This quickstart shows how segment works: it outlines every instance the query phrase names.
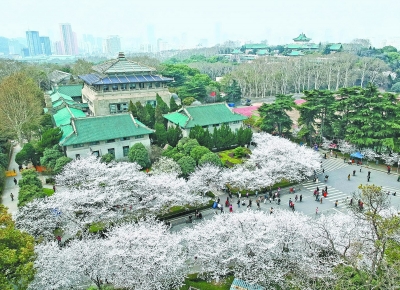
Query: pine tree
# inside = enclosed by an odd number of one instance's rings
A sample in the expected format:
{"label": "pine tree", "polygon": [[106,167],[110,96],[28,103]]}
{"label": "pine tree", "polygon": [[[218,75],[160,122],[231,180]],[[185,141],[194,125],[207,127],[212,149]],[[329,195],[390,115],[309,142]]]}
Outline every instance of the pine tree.
{"label": "pine tree", "polygon": [[170,111],[168,106],[159,95],[157,92],[156,97],[156,103],[157,103],[156,107],[160,109],[162,113],[162,114],[166,114]]}
{"label": "pine tree", "polygon": [[131,112],[134,117],[137,117],[137,109],[135,105],[133,104],[132,100],[130,100],[128,108],[128,111]]}
{"label": "pine tree", "polygon": [[176,103],[174,98],[172,96],[170,99],[170,109],[169,107],[170,112],[174,112],[178,110],[180,108]]}
{"label": "pine tree", "polygon": [[155,125],[155,129],[156,143],[158,146],[163,147],[167,144],[167,132],[163,123],[156,123]]}

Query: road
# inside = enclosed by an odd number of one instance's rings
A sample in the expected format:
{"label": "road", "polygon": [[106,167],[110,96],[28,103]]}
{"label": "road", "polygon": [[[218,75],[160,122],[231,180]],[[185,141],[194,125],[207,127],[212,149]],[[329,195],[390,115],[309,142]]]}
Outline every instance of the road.
{"label": "road", "polygon": [[[317,170],[318,179],[318,183],[311,181],[306,181],[295,187],[302,189],[294,194],[289,194],[288,189],[282,190],[281,203],[279,206],[274,202],[270,204],[268,200],[267,204],[262,203],[260,207],[262,211],[269,212],[271,207],[291,210],[288,205],[291,198],[294,202],[295,195],[303,194],[303,201],[295,203],[295,210],[305,214],[315,216],[316,206],[319,210],[319,214],[332,214],[336,212],[347,212],[346,199],[350,200],[352,193],[358,191],[359,184],[374,184],[382,187],[384,192],[390,191],[391,195],[389,197],[393,206],[399,208],[400,206],[400,182],[397,182],[397,174],[389,174],[378,170],[366,168],[365,166],[349,165],[343,162],[343,159],[329,158],[323,160],[321,169]],[[320,191],[327,186],[328,188],[328,195],[326,199],[323,199],[323,203],[315,201],[313,192],[318,185]],[[187,226],[193,226],[190,224],[185,224],[186,217],[171,220],[172,231],[178,231]],[[234,208],[234,212],[242,212],[248,210],[246,206],[237,207],[237,196],[234,196],[233,200]],[[204,219],[211,219],[215,214],[215,210],[210,209],[202,212]],[[253,203],[252,210],[258,210],[255,201],[256,198],[252,197]],[[227,194],[220,195],[221,202],[225,202]],[[367,176],[369,170],[371,174],[370,182],[367,182]],[[324,175],[329,175],[328,182],[324,182]],[[229,213],[229,208],[224,208],[225,213]],[[349,173],[351,176],[350,181],[346,180]],[[338,199],[338,207],[333,206]],[[392,196],[393,192],[397,192],[397,196]],[[352,176],[354,170],[356,170],[356,175]],[[199,220],[194,220],[194,224],[199,222]],[[247,204],[247,198],[244,199]],[[322,171],[323,167],[324,173]]]}

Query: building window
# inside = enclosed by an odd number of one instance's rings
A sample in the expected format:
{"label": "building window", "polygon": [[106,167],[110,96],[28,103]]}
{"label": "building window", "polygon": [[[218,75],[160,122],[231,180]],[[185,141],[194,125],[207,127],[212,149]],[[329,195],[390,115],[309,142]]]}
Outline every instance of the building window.
{"label": "building window", "polygon": [[142,89],[144,89],[145,85],[145,83],[139,83],[139,87]]}
{"label": "building window", "polygon": [[131,83],[130,86],[130,90],[136,89],[136,84],[135,83]]}
{"label": "building window", "polygon": [[236,124],[240,123],[238,122],[240,121],[234,121],[231,123]]}
{"label": "building window", "polygon": [[123,146],[123,155],[124,157],[128,156],[129,150],[129,146]]}
{"label": "building window", "polygon": [[80,159],[80,154],[76,154],[75,157],[76,159]]}
{"label": "building window", "polygon": [[95,142],[91,142],[88,144],[93,145],[98,145],[101,143],[98,141],[93,141]]}
{"label": "building window", "polygon": [[112,87],[113,92],[114,91],[118,91],[118,85],[117,84],[113,84]]}
{"label": "building window", "polygon": [[115,139],[110,139],[105,142],[107,143],[111,143],[115,142]]}
{"label": "building window", "polygon": [[153,108],[155,108],[157,103],[156,100],[150,100],[146,101],[146,104],[150,104]]}
{"label": "building window", "polygon": [[158,82],[156,82],[155,85],[156,88],[159,88],[160,87],[160,83]]}
{"label": "building window", "polygon": [[211,126],[216,127],[220,126],[218,125],[220,124],[214,124]]}
{"label": "building window", "polygon": [[92,154],[93,155],[97,157],[99,157],[99,151],[93,151]]}
{"label": "building window", "polygon": [[135,140],[136,139],[144,138],[144,135],[139,135],[135,136]]}
{"label": "building window", "polygon": [[208,125],[204,126],[201,127],[204,129],[208,129]]}
{"label": "building window", "polygon": [[109,86],[107,85],[103,85],[103,91],[109,91]]}
{"label": "building window", "polygon": [[120,138],[120,141],[123,141],[130,140],[130,137],[124,137]]}
{"label": "building window", "polygon": [[113,155],[115,158],[115,149],[113,148],[109,148],[108,151],[108,153]]}
{"label": "building window", "polygon": [[151,83],[149,83],[148,88],[153,88],[153,84]]}
{"label": "building window", "polygon": [[120,85],[121,89],[122,90],[127,90],[127,84],[122,84]]}
{"label": "building window", "polygon": [[73,148],[77,148],[84,147],[84,144],[73,144]]}
{"label": "building window", "polygon": [[110,110],[110,114],[114,114],[118,113],[127,112],[128,110],[128,103],[119,103],[115,104],[110,104],[109,106]]}

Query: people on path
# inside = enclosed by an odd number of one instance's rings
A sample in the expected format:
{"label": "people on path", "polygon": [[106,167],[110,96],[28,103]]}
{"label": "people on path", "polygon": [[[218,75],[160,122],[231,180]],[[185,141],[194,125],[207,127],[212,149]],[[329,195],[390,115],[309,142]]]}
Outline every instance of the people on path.
{"label": "people on path", "polygon": [[16,178],[13,179],[15,185],[17,185],[18,182]]}
{"label": "people on path", "polygon": [[302,193],[299,198],[299,201],[302,202],[302,197],[303,199],[302,195]]}
{"label": "people on path", "polygon": [[295,201],[296,203],[298,199],[298,195],[296,195],[295,197]]}
{"label": "people on path", "polygon": [[371,181],[370,180],[370,176],[367,176],[367,182]]}
{"label": "people on path", "polygon": [[353,176],[355,176],[356,170],[353,170]]}
{"label": "people on path", "polygon": [[388,164],[387,169],[387,174],[390,174],[391,168]]}
{"label": "people on path", "polygon": [[331,158],[333,156],[333,152],[331,148],[330,153]]}
{"label": "people on path", "polygon": [[279,197],[277,202],[278,204],[279,205],[280,205],[281,199]]}
{"label": "people on path", "polygon": [[350,174],[348,174],[348,181],[350,181]]}
{"label": "people on path", "polygon": [[10,193],[11,201],[14,201],[14,197],[13,193]]}
{"label": "people on path", "polygon": [[233,211],[232,203],[231,205],[230,203],[229,210],[231,214]]}
{"label": "people on path", "polygon": [[247,192],[246,194],[247,200],[249,197],[249,192]]}
{"label": "people on path", "polygon": [[338,200],[336,200],[335,203],[335,207],[339,206],[338,205]]}
{"label": "people on path", "polygon": [[271,207],[270,210],[270,214],[274,213],[273,212],[273,207]]}
{"label": "people on path", "polygon": [[323,197],[321,196],[320,200],[320,204],[322,204]]}
{"label": "people on path", "polygon": [[240,208],[240,200],[239,198],[237,202],[238,208]]}
{"label": "people on path", "polygon": [[56,238],[59,246],[61,246],[62,238],[59,234]]}
{"label": "people on path", "polygon": [[318,207],[316,207],[316,214],[317,216],[319,209],[318,211]]}

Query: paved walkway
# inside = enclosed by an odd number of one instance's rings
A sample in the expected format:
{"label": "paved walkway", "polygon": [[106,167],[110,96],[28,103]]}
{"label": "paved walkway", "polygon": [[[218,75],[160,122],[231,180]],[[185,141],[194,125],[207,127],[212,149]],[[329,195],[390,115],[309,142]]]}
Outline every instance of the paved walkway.
{"label": "paved walkway", "polygon": [[[19,186],[14,184],[13,177],[7,177],[6,180],[4,189],[2,195],[2,204],[8,207],[10,213],[13,214],[17,212],[18,194],[19,190]],[[15,161],[15,156],[21,149],[20,145],[15,145],[12,150],[12,154],[9,165],[8,170],[16,170],[17,176],[14,177],[19,181],[22,177],[22,176],[18,169],[18,165]],[[11,192],[14,196],[14,201],[12,201],[10,196]]]}

